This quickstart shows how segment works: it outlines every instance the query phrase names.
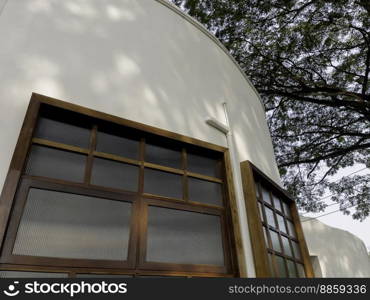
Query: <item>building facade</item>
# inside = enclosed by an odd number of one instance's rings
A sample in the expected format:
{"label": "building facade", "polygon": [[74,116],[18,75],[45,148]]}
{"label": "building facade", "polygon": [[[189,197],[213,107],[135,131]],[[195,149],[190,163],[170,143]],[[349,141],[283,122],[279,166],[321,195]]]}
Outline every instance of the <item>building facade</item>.
{"label": "building facade", "polygon": [[60,1],[54,0],[6,1],[0,0],[0,34],[5,42],[0,49],[0,111],[1,133],[0,186],[2,190],[0,201],[0,274],[5,277],[18,276],[82,277],[91,276],[281,277],[314,277],[313,270],[295,203],[282,189],[262,103],[256,91],[240,68],[219,42],[198,23],[167,2],[160,0],[88,0]]}

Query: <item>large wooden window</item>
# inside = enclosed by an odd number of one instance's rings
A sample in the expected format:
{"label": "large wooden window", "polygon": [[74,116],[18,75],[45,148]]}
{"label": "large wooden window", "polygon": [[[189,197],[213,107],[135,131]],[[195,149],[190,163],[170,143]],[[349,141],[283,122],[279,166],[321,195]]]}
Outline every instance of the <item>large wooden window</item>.
{"label": "large wooden window", "polygon": [[294,200],[282,189],[278,186],[249,161],[241,162],[242,179],[250,232],[252,239],[252,245],[257,276],[262,277],[313,277],[313,273],[296,206]]}
{"label": "large wooden window", "polygon": [[1,199],[4,208],[0,217],[0,237],[4,236],[2,245],[0,263],[0,276],[44,274],[44,275],[88,277],[92,274],[104,276],[239,276],[234,241],[233,223],[231,217],[230,177],[227,173],[227,152],[224,148],[107,115],[38,95],[33,95]]}

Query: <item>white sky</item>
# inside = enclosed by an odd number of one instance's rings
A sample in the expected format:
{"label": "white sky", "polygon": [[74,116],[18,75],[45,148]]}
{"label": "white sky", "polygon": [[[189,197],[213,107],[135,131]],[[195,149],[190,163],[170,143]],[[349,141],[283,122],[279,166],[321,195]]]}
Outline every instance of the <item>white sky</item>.
{"label": "white sky", "polygon": [[[370,217],[361,222],[357,220],[353,220],[351,216],[345,215],[340,211],[321,217],[317,219],[330,226],[339,228],[345,230],[354,234],[363,240],[369,252],[370,252]],[[342,177],[352,173],[365,167],[364,165],[357,165],[352,167],[346,168],[338,172],[332,179],[333,181],[337,180]],[[302,212],[301,213],[308,217],[316,217],[323,214],[338,210],[340,205],[333,205],[329,207],[323,212],[320,212],[315,214]],[[359,175],[363,174],[370,173],[370,169],[366,169],[353,175]],[[335,202],[328,200],[326,204],[332,204]],[[370,194],[369,197],[370,200]]]}

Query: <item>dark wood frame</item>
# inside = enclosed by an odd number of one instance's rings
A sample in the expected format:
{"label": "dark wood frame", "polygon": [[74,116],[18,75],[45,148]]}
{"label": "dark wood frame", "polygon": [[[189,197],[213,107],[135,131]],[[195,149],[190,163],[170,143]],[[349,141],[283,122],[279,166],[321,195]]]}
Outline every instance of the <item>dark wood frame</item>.
{"label": "dark wood frame", "polygon": [[126,261],[118,261],[86,260],[82,260],[61,258],[37,257],[17,255],[13,255],[12,251],[15,241],[18,227],[27,198],[29,188],[36,188],[88,196],[98,197],[102,199],[127,202],[132,203],[132,211],[135,212],[135,208],[136,202],[134,201],[137,196],[135,194],[122,192],[123,193],[108,192],[100,190],[83,187],[62,185],[52,182],[43,181],[35,179],[31,176],[24,176],[18,191],[13,209],[12,216],[8,226],[7,234],[1,256],[0,263],[21,264],[25,261],[30,264],[47,266],[51,265],[63,267],[73,267],[77,261],[81,267],[124,268],[132,268],[134,264],[134,258],[136,251],[134,247],[137,236],[137,232],[135,232],[133,224],[135,219],[131,217],[130,236],[130,244],[132,248],[128,252],[129,255]]}
{"label": "dark wood frame", "polygon": [[[84,273],[113,271],[120,274],[134,274],[195,276],[228,277],[235,276],[246,277],[245,260],[243,252],[230,163],[228,149],[223,147],[150,126],[128,120],[34,93],[31,98],[30,102],[0,198],[0,247],[3,253],[0,260],[0,269],[25,270],[63,270],[73,276],[76,269],[80,273]],[[195,210],[200,210],[224,212],[222,220],[224,236],[225,259],[227,263],[226,268],[217,268],[200,265],[183,265],[165,266],[144,262],[141,254],[136,256],[137,262],[132,254],[126,262],[84,261],[75,268],[74,259],[37,258],[29,257],[16,257],[10,253],[15,240],[16,228],[16,221],[20,219],[21,208],[25,201],[24,191],[31,187],[55,188],[62,185],[62,191],[70,190],[78,194],[95,195],[105,198],[136,203],[133,210],[133,216],[137,215],[147,200],[161,202],[174,206],[186,203],[193,206]],[[33,137],[41,105],[47,105],[78,113],[86,116],[139,130],[148,133],[218,152],[223,156],[224,173],[221,178],[216,178],[186,171],[186,165],[180,169],[176,169],[144,162],[142,158],[144,154],[145,138],[140,140],[140,156],[141,161],[124,158],[114,155],[99,152],[95,151],[97,128],[93,128],[90,140],[90,148],[86,149],[54,142]],[[175,173],[183,175],[183,179],[186,187],[188,176],[219,183],[224,181],[224,208],[189,201],[187,193],[184,193],[184,199],[168,199],[143,193],[143,177],[144,167]],[[32,143],[84,154],[88,157],[83,183],[75,183],[34,176],[22,175],[30,148]],[[138,193],[124,193],[120,190],[87,185],[91,176],[93,156],[94,156],[136,165],[140,168],[139,185]],[[141,242],[138,236],[138,231],[146,220],[142,220],[132,226],[130,234],[130,254],[140,250]],[[146,269],[136,269],[135,265],[145,266]],[[186,163],[186,152],[182,152],[184,159]],[[136,199],[140,193],[145,198]],[[18,197],[17,191],[23,191]],[[13,212],[15,218],[9,218]],[[20,201],[13,201],[20,196]]]}
{"label": "dark wood frame", "polygon": [[[306,276],[310,278],[314,277],[313,270],[308,251],[297,209],[296,204],[292,197],[254,165],[249,161],[244,161],[240,163],[245,202],[248,219],[248,225],[252,241],[252,246],[257,277],[274,277],[273,270],[270,271],[268,253],[274,256],[276,252],[272,250],[271,243],[271,238],[268,229],[267,233],[269,245],[266,245],[264,234],[264,227],[279,232],[279,241],[282,246],[281,235],[289,237],[289,243],[291,248],[291,239],[296,240],[300,248],[302,259],[293,258],[289,256],[290,259],[303,264]],[[272,199],[272,193],[278,195],[289,207],[291,215],[291,221],[295,227],[297,238],[295,239],[273,228],[261,220],[260,211],[258,205],[256,186],[256,181],[262,182],[269,189],[270,195],[270,199]],[[276,212],[274,216],[276,224],[278,222],[277,217],[277,213],[283,217],[286,228],[288,217],[278,212],[274,205],[263,204]],[[274,273],[277,274],[277,267],[274,258],[273,263]],[[281,253],[277,254],[285,259],[289,257]],[[266,220],[265,214],[262,220]]]}

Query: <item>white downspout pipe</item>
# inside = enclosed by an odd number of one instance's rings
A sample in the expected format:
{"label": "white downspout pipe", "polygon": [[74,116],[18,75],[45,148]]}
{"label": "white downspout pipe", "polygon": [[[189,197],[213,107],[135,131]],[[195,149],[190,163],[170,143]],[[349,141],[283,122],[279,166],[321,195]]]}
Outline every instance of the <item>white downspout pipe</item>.
{"label": "white downspout pipe", "polygon": [[214,118],[207,118],[206,122],[211,126],[217,129],[226,135],[227,143],[230,155],[231,162],[231,166],[233,174],[235,189],[236,203],[239,216],[240,228],[242,239],[244,254],[247,266],[246,267],[248,277],[252,278],[256,277],[253,255],[250,236],[248,226],[248,222],[246,213],[246,209],[244,201],[240,168],[238,161],[238,156],[236,150],[236,145],[234,136],[232,133],[232,129],[229,122],[229,116],[226,102],[222,103],[225,115],[226,125],[222,123]]}

